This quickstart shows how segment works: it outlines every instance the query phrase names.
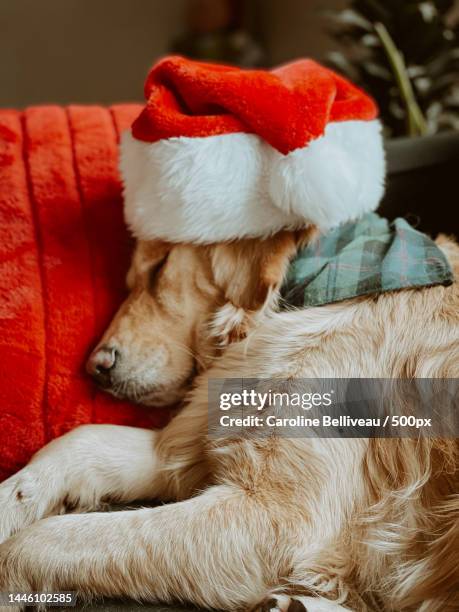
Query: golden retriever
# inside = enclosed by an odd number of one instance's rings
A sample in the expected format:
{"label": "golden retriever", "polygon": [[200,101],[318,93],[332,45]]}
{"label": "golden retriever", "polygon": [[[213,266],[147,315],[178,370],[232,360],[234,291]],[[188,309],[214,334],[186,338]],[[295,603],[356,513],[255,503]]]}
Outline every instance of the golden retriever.
{"label": "golden retriever", "polygon": [[[162,432],[106,425],[82,426],[43,448],[24,469],[0,486],[0,591],[41,591],[74,590],[82,597],[126,597],[146,601],[182,601],[209,608],[292,612],[340,610],[437,611],[458,610],[459,558],[459,504],[457,442],[452,439],[377,439],[287,438],[275,435],[255,439],[233,436],[217,439],[208,435],[207,379],[256,376],[261,378],[316,377],[459,377],[459,289],[457,284],[374,295],[316,308],[278,312],[279,289],[290,259],[309,234],[283,232],[271,238],[207,246],[172,245],[160,242],[138,243],[128,277],[130,293],[88,363],[88,370],[113,394],[152,406],[185,400],[184,407]],[[175,503],[120,512],[98,512],[107,501],[130,502],[141,499],[157,499]],[[445,237],[438,242],[459,275],[459,247]]]}

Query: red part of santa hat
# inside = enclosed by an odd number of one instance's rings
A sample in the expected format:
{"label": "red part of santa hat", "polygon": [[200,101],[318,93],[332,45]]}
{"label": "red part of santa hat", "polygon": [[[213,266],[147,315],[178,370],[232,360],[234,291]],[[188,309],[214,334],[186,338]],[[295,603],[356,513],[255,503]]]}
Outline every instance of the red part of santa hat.
{"label": "red part of santa hat", "polygon": [[252,70],[195,62],[177,56],[161,60],[151,71],[145,85],[146,106],[122,141],[121,169],[125,185],[125,217],[135,236],[143,239],[160,238],[168,240],[206,243],[252,236],[265,236],[285,228],[296,228],[311,224],[326,230],[376,208],[383,194],[385,164],[380,125],[374,100],[339,75],[311,60],[300,60],[271,71]]}

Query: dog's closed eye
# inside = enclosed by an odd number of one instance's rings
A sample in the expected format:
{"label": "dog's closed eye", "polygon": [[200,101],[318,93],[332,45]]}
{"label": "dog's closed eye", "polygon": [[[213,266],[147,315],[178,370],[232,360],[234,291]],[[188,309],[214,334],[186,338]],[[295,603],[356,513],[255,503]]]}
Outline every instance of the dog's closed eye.
{"label": "dog's closed eye", "polygon": [[148,273],[148,289],[151,293],[154,289],[158,279],[161,271],[164,267],[167,261],[169,254],[166,254],[162,259],[154,264],[150,269]]}

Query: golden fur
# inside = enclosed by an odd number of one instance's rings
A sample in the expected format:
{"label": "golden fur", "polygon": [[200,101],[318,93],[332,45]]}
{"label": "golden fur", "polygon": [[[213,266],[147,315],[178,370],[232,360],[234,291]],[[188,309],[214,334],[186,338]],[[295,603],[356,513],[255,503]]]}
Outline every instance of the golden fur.
{"label": "golden fur", "polygon": [[[301,311],[277,312],[278,291],[291,255],[309,235],[284,232],[266,241],[250,240],[206,247],[145,243],[138,244],[127,280],[132,291],[100,343],[117,349],[121,357],[113,373],[111,392],[148,404],[169,403],[185,397],[192,378],[197,374],[182,411],[160,432],[100,425],[82,427],[48,445],[20,472],[0,487],[0,590],[76,590],[82,596],[124,596],[152,601],[180,601],[227,610],[336,611],[340,610],[429,611],[457,610],[459,575],[459,502],[457,441],[444,439],[289,439],[273,436],[266,439],[210,438],[207,431],[207,379],[238,377],[440,377],[459,377],[459,285],[389,293]],[[113,513],[91,512],[108,500],[129,501],[156,498],[175,503],[152,508]],[[438,242],[459,275],[459,247],[443,237]],[[56,517],[70,508],[76,513]]]}

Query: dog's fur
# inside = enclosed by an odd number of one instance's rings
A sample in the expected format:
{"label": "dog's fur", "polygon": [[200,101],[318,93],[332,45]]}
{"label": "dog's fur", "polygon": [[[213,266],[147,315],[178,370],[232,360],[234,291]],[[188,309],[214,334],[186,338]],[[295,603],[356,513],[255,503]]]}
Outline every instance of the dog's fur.
{"label": "dog's fur", "polygon": [[[82,596],[124,596],[152,601],[181,601],[228,610],[258,608],[262,610],[416,610],[432,612],[457,609],[459,530],[458,461],[456,441],[443,439],[288,439],[280,437],[211,439],[207,434],[207,381],[209,377],[459,377],[459,285],[388,293],[300,311],[277,312],[278,291],[290,258],[308,234],[281,233],[266,241],[251,240],[205,247],[139,242],[127,280],[132,291],[100,343],[117,349],[119,358],[111,374],[111,392],[148,404],[169,403],[183,398],[194,375],[198,374],[182,411],[160,432],[98,424],[82,427],[49,444],[21,471],[0,486],[0,590],[75,590]],[[155,498],[176,503],[129,511],[88,513],[115,499],[121,502]],[[449,239],[438,241],[459,276],[459,248]]]}

